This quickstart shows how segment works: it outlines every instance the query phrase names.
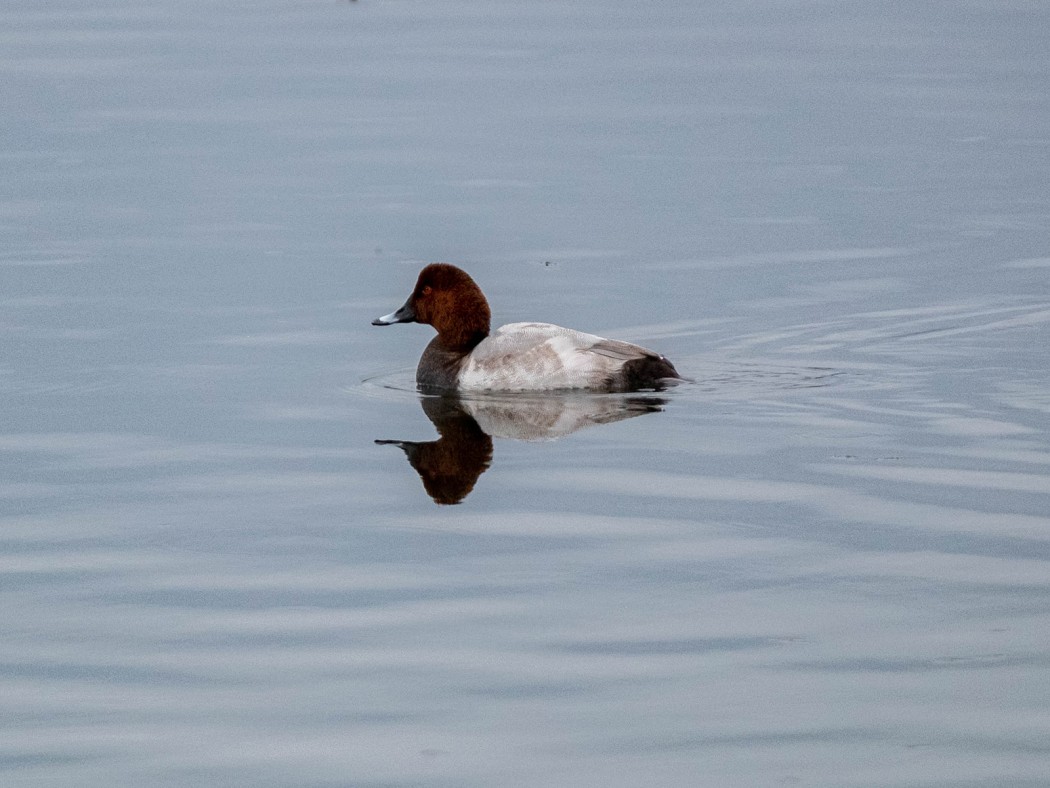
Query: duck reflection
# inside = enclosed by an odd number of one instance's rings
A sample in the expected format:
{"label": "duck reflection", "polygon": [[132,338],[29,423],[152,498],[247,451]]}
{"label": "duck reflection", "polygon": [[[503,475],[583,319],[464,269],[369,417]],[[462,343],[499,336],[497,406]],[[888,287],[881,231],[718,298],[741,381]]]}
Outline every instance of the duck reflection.
{"label": "duck reflection", "polygon": [[480,428],[476,420],[462,410],[455,397],[424,397],[421,401],[423,411],[434,425],[440,437],[433,441],[375,440],[378,445],[396,445],[404,451],[410,463],[418,473],[428,494],[437,504],[455,504],[464,499],[472,490],[477,479],[490,465],[493,451],[492,438]]}
{"label": "duck reflection", "polygon": [[650,396],[619,397],[574,395],[537,397],[512,395],[465,397],[449,394],[441,396],[426,396],[421,399],[422,409],[437,430],[439,439],[431,441],[375,440],[377,445],[396,445],[404,451],[410,463],[419,475],[426,491],[437,504],[458,504],[471,492],[478,478],[490,466],[493,456],[493,437],[530,441],[555,440],[588,426],[610,423],[662,410],[668,400]]}

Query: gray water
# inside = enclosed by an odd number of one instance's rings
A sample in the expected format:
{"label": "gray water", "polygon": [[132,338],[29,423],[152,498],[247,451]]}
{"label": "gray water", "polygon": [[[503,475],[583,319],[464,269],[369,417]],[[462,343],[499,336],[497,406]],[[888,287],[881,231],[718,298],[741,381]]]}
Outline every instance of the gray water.
{"label": "gray water", "polygon": [[[6,786],[1047,785],[1050,761],[1050,6],[1037,2],[523,2],[272,0],[247,3],[9,0],[0,11],[0,414],[0,783]],[[538,319],[644,344],[665,353],[692,382],[658,394],[431,401],[412,391],[412,369],[432,330],[418,325],[372,328],[368,321],[402,304],[421,265],[437,259],[466,267],[489,295],[496,323]]]}

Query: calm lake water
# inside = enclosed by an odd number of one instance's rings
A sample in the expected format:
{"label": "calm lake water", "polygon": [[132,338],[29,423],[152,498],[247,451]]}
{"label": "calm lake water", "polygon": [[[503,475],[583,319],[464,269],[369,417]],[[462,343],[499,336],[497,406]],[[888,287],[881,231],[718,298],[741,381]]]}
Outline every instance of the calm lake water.
{"label": "calm lake water", "polygon": [[[0,12],[0,415],[0,784],[19,785],[282,786],[1045,786],[1050,776],[1050,4],[1018,0],[906,3],[747,2],[694,3],[265,0],[250,3],[8,0]],[[413,391],[413,368],[432,330],[418,325],[372,328],[368,321],[401,305],[424,262],[457,262],[486,289],[497,323],[538,319],[642,343],[667,354],[695,382],[650,395],[424,400]]]}

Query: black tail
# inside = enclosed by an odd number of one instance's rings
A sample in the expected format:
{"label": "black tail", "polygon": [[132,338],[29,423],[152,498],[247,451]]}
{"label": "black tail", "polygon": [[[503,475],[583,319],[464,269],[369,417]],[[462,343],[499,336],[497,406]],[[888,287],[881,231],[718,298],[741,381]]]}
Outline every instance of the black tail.
{"label": "black tail", "polygon": [[671,362],[663,356],[652,355],[633,359],[626,362],[622,369],[621,378],[624,391],[633,391],[641,389],[653,389],[660,390],[666,387],[668,380],[681,379],[681,377]]}

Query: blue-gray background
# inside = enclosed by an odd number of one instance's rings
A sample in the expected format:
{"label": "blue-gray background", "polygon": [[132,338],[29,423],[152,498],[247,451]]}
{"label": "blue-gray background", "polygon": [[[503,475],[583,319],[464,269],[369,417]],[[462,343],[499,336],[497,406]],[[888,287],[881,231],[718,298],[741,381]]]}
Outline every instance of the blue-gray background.
{"label": "blue-gray background", "polygon": [[[1050,770],[1050,90],[1050,6],[1036,2],[494,2],[440,1],[85,2],[9,0],[0,11],[0,730],[0,781],[5,785],[1043,785]],[[496,321],[547,320],[656,347],[697,382],[671,392],[663,411],[535,443],[496,438],[492,466],[458,507],[435,506],[401,452],[373,439],[433,439],[411,386],[411,370],[430,329],[367,325],[403,301],[421,264],[436,259],[467,267],[489,295]]]}

